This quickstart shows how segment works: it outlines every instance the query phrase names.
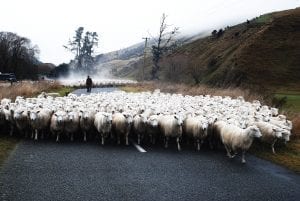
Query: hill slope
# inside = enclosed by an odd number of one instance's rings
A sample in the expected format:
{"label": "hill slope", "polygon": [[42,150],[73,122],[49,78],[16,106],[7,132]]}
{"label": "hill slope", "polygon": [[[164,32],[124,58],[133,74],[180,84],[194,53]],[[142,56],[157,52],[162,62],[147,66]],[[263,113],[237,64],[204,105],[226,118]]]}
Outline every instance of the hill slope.
{"label": "hill slope", "polygon": [[[171,54],[165,56],[161,63],[161,67],[159,75],[160,79],[164,80],[189,83],[193,83],[197,82],[202,83],[220,86],[227,86],[231,85],[248,87],[264,85],[267,86],[300,86],[300,8],[274,13],[264,15],[241,24],[231,27],[227,27],[222,35],[218,37],[209,36],[189,43],[182,46]],[[131,64],[131,68],[127,66],[126,76],[137,78],[139,77],[143,63],[141,59],[136,62]],[[145,71],[147,75],[151,69],[151,58],[147,58],[146,67]]]}

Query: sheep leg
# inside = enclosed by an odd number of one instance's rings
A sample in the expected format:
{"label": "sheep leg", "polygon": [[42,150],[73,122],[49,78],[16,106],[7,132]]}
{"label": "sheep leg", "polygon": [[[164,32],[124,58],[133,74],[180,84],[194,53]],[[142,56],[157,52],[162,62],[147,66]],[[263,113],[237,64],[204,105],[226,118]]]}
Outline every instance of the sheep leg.
{"label": "sheep leg", "polygon": [[225,148],[227,152],[227,156],[230,158],[232,158],[229,147],[226,145],[224,145]]}
{"label": "sheep leg", "polygon": [[57,133],[56,142],[59,142],[60,137],[60,133]]}
{"label": "sheep leg", "polygon": [[178,151],[181,151],[180,141],[180,137],[177,137],[176,141],[177,139],[177,143]]}
{"label": "sheep leg", "polygon": [[128,134],[126,134],[126,144],[128,147],[129,143]]}
{"label": "sheep leg", "polygon": [[276,138],[272,143],[271,146],[273,154],[276,154],[274,146],[277,140]]}
{"label": "sheep leg", "polygon": [[70,139],[72,143],[74,140],[74,133],[71,133],[71,139]]}
{"label": "sheep leg", "polygon": [[200,141],[201,140],[197,139],[197,151],[200,151],[201,145],[200,146]]}
{"label": "sheep leg", "polygon": [[88,141],[87,140],[87,134],[85,130],[84,132],[84,142]]}
{"label": "sheep leg", "polygon": [[37,141],[38,139],[38,131],[39,130],[35,129],[35,135],[34,140]]}
{"label": "sheep leg", "polygon": [[245,156],[245,152],[247,151],[242,151],[242,163],[245,164],[246,163]]}
{"label": "sheep leg", "polygon": [[102,133],[101,138],[101,144],[104,145],[104,139],[105,141],[104,137],[104,133]]}
{"label": "sheep leg", "polygon": [[120,135],[117,136],[118,145],[120,145]]}
{"label": "sheep leg", "polygon": [[165,148],[168,148],[168,143],[169,137],[166,137],[165,140]]}
{"label": "sheep leg", "polygon": [[35,138],[34,137],[34,130],[32,130],[31,135],[31,139]]}

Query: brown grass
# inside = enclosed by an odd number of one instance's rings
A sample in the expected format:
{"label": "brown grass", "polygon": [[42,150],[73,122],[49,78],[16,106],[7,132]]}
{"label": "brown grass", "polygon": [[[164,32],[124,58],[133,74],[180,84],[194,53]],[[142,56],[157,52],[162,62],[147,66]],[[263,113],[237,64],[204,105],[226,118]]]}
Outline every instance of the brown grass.
{"label": "brown grass", "polygon": [[[293,124],[293,127],[292,134],[293,132],[292,139],[300,139],[300,113],[297,114],[296,113],[292,120]],[[299,152],[300,154],[300,150],[299,148]]]}
{"label": "brown grass", "polygon": [[16,83],[11,86],[4,85],[0,86],[0,99],[5,98],[9,98],[13,100],[18,96],[28,97],[32,97],[37,95],[43,91],[47,92],[52,91],[58,90],[63,87],[62,86],[56,82],[40,81],[36,82],[26,81],[21,81],[23,82]]}

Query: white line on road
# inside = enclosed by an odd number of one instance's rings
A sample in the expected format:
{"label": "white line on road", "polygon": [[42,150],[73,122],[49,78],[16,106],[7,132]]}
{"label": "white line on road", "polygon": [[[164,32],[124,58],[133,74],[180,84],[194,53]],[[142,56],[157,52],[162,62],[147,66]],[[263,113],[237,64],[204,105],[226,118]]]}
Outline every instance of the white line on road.
{"label": "white line on road", "polygon": [[148,152],[140,146],[134,142],[132,142],[132,143],[139,152],[143,153]]}

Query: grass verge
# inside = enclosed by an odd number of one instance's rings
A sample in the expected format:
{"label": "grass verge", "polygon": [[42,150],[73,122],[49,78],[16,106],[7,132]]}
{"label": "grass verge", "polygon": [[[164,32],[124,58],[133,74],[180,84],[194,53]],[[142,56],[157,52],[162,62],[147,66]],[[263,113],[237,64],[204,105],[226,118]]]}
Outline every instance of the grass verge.
{"label": "grass verge", "polygon": [[15,148],[19,141],[19,139],[14,138],[16,137],[0,136],[0,167],[2,166],[4,162],[7,158],[12,150]]}
{"label": "grass verge", "polygon": [[300,173],[300,139],[293,139],[285,145],[275,145],[275,148],[276,154],[273,154],[271,150],[271,146],[260,143],[255,143],[251,148],[250,153],[251,153],[260,158],[270,161],[274,163],[285,167],[295,172]]}

